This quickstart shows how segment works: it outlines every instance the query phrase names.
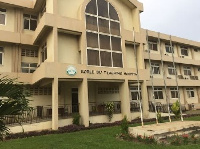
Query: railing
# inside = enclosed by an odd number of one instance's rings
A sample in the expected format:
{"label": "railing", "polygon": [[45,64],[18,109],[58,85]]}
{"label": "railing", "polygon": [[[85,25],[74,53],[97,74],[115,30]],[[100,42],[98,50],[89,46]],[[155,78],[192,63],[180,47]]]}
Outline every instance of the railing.
{"label": "railing", "polygon": [[140,106],[138,101],[137,100],[135,101],[130,102],[130,111],[133,112],[139,112],[140,110]]}
{"label": "railing", "polygon": [[[107,112],[105,107],[106,103],[107,102],[102,103],[90,102],[89,105],[90,116],[99,115],[105,115],[106,113]],[[113,102],[114,104],[114,114],[118,114],[121,113],[121,102],[119,101],[110,101],[108,102]]]}

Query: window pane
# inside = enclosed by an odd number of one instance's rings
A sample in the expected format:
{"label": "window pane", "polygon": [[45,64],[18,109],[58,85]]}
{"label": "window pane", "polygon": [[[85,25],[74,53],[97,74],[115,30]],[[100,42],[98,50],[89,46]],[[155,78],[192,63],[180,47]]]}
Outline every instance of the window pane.
{"label": "window pane", "polygon": [[153,44],[153,50],[156,51],[157,51],[157,44]]}
{"label": "window pane", "polygon": [[98,21],[99,23],[99,31],[105,33],[109,33],[109,21],[104,19],[100,19],[100,17]]}
{"label": "window pane", "polygon": [[110,49],[110,36],[102,35],[100,35],[100,48],[103,49]]}
{"label": "window pane", "polygon": [[117,51],[121,51],[121,38],[113,37],[111,37],[112,41],[112,50]]}
{"label": "window pane", "polygon": [[99,48],[98,47],[98,34],[92,33],[87,32],[87,47]]}
{"label": "window pane", "polygon": [[109,11],[110,17],[111,19],[115,20],[119,20],[118,14],[117,13],[113,6],[110,4],[109,5],[109,9],[110,13]]}
{"label": "window pane", "polygon": [[37,67],[37,63],[32,63],[31,62],[30,67]]}
{"label": "window pane", "polygon": [[3,60],[2,56],[3,56],[1,52],[0,54],[0,64],[2,64],[2,60]]}
{"label": "window pane", "polygon": [[36,69],[30,69],[30,73],[33,73],[35,70]]}
{"label": "window pane", "polygon": [[98,8],[98,15],[104,17],[108,18],[108,3],[104,0],[97,0]]}
{"label": "window pane", "polygon": [[97,31],[98,31],[97,24],[97,18],[95,17],[90,16],[86,15],[86,27],[88,30]]}
{"label": "window pane", "polygon": [[5,14],[0,14],[0,24],[4,24],[5,26]]}
{"label": "window pane", "polygon": [[22,62],[21,65],[21,67],[29,67],[29,64],[27,63]]}
{"label": "window pane", "polygon": [[97,14],[96,1],[97,0],[91,0],[88,4],[86,8],[86,12],[92,14],[96,15]]}
{"label": "window pane", "polygon": [[111,34],[120,36],[120,24],[116,22],[111,21],[110,23],[111,33]]}
{"label": "window pane", "polygon": [[88,48],[87,53],[88,65],[94,65],[99,66],[99,52],[95,50],[89,50]]}
{"label": "window pane", "polygon": [[27,68],[22,68],[22,72],[25,73],[29,73],[29,69]]}
{"label": "window pane", "polygon": [[131,92],[132,98],[132,100],[137,100],[138,92]]}
{"label": "window pane", "polygon": [[113,58],[113,67],[123,67],[122,62],[122,54],[120,53],[114,53],[112,54]]}
{"label": "window pane", "polygon": [[35,20],[30,20],[30,30],[35,31],[35,30],[37,27],[37,21]]}
{"label": "window pane", "polygon": [[101,51],[100,56],[101,54],[101,66],[111,66],[109,67],[113,66],[111,64],[111,53],[109,52]]}
{"label": "window pane", "polygon": [[29,20],[25,19],[24,20],[24,29],[29,29]]}

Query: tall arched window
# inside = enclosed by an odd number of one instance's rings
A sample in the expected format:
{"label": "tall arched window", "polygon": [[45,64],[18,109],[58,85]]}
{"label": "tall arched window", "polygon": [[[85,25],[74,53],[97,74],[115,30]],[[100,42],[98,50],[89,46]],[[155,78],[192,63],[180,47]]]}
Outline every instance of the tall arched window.
{"label": "tall arched window", "polygon": [[87,6],[86,9],[86,25],[87,47],[87,55],[88,65],[102,66],[113,67],[123,67],[122,56],[121,41],[120,28],[120,24],[118,15],[116,11],[112,5],[108,2],[104,0],[91,0]]}

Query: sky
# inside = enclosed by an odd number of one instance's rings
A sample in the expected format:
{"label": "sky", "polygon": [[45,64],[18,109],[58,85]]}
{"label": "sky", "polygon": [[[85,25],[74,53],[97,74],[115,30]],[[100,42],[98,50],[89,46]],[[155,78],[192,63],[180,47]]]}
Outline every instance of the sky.
{"label": "sky", "polygon": [[140,14],[141,20],[141,24],[142,28],[151,30],[171,35],[184,38],[191,40],[198,41],[200,42],[200,0],[137,0],[143,3],[144,10],[145,11]]}

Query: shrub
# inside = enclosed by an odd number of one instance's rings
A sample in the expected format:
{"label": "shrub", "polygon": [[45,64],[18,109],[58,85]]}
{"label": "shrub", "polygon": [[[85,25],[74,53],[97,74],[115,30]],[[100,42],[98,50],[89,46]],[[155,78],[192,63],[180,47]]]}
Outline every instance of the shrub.
{"label": "shrub", "polygon": [[163,123],[163,119],[160,111],[158,111],[157,114],[158,121],[159,123]]}
{"label": "shrub", "polygon": [[175,103],[174,102],[171,108],[172,111],[175,116],[175,119],[179,119],[180,117],[180,104],[177,100]]}
{"label": "shrub", "polygon": [[124,116],[123,120],[122,121],[120,127],[121,125],[121,133],[124,134],[128,134],[128,123],[127,116]]}
{"label": "shrub", "polygon": [[108,102],[108,104],[107,102],[105,106],[107,114],[107,115],[109,119],[109,123],[110,122],[113,116],[114,110],[114,103],[112,102]]}
{"label": "shrub", "polygon": [[81,117],[79,113],[74,113],[76,114],[73,114],[72,118],[73,116],[73,124],[78,125],[80,125],[80,117]]}

